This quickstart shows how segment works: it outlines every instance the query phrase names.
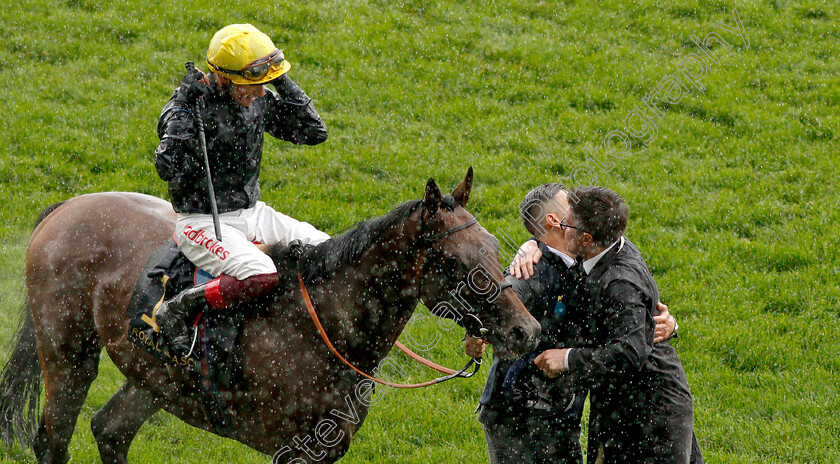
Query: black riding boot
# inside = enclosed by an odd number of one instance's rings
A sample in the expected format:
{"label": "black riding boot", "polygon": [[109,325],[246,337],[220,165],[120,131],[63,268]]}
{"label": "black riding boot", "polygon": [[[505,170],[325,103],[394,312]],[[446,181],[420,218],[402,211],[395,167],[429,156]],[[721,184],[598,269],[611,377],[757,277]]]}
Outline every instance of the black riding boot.
{"label": "black riding boot", "polygon": [[155,321],[160,328],[162,334],[176,354],[183,356],[189,353],[192,340],[188,332],[187,319],[194,309],[206,302],[205,295],[205,285],[200,285],[184,291],[164,302],[155,314]]}

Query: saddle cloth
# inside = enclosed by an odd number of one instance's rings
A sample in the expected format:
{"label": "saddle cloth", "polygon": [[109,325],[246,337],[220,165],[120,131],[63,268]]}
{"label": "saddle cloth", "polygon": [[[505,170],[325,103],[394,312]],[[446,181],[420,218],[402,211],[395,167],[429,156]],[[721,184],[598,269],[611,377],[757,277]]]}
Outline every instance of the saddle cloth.
{"label": "saddle cloth", "polygon": [[165,300],[171,298],[186,289],[206,282],[214,277],[195,267],[178,249],[171,237],[159,247],[148,261],[136,285],[135,290],[127,310],[130,319],[128,336],[131,341],[154,356],[161,361],[174,367],[200,373],[202,359],[203,355],[208,355],[211,365],[214,358],[228,358],[241,325],[242,319],[238,312],[207,318],[204,310],[190,315],[187,324],[192,330],[193,349],[189,356],[179,356],[170,349],[155,322],[155,313]]}

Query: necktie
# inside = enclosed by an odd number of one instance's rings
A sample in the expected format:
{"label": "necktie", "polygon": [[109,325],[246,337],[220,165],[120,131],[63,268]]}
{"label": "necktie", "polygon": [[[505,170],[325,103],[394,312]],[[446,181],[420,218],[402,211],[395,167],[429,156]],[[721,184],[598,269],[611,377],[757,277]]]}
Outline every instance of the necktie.
{"label": "necktie", "polygon": [[575,264],[571,267],[569,269],[571,276],[570,288],[571,287],[570,303],[572,302],[579,304],[585,299],[586,291],[586,287],[585,283],[587,275],[583,267],[583,258],[579,256],[575,259]]}
{"label": "necktie", "polygon": [[585,278],[586,274],[583,265],[583,258],[579,255],[575,260],[575,262],[569,269],[575,281],[579,281]]}

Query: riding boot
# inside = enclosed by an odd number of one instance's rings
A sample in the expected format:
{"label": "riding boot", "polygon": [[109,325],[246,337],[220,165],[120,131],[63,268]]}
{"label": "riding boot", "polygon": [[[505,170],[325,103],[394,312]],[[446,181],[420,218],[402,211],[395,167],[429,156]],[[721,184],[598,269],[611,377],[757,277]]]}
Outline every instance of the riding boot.
{"label": "riding boot", "polygon": [[187,318],[194,309],[206,302],[205,293],[205,285],[200,285],[184,291],[164,302],[155,314],[155,321],[160,328],[162,334],[176,354],[183,356],[189,353],[191,346],[191,338],[188,333]]}

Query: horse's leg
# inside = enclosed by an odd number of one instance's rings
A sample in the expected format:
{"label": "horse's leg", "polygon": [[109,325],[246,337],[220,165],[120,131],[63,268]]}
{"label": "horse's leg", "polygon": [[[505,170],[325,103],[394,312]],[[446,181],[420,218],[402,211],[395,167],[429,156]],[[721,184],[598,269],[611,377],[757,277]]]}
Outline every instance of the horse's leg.
{"label": "horse's leg", "polygon": [[127,456],[131,442],[145,421],[161,408],[160,404],[146,392],[137,388],[127,380],[115,395],[100,409],[93,416],[91,420],[91,427],[98,446],[103,464],[121,464],[127,462]]}
{"label": "horse's leg", "polygon": [[38,433],[32,445],[39,463],[66,463],[69,459],[68,448],[79,413],[85,401],[90,386],[97,376],[101,346],[91,312],[85,303],[86,290],[82,279],[75,287],[62,280],[61,262],[51,257],[45,257],[48,247],[42,245],[30,246],[27,253],[27,265],[26,278],[28,303],[31,310],[36,332],[39,359],[44,376],[45,392],[44,409]]}
{"label": "horse's leg", "polygon": [[[62,337],[58,329],[49,334],[63,339],[53,339],[43,344],[48,346],[40,352],[45,378],[45,400],[44,411],[38,433],[33,446],[39,463],[58,463],[63,464],[69,461],[68,447],[78,416],[87,396],[89,388],[97,375],[100,347],[95,332],[92,336],[72,340]],[[43,341],[39,336],[39,346]]]}

